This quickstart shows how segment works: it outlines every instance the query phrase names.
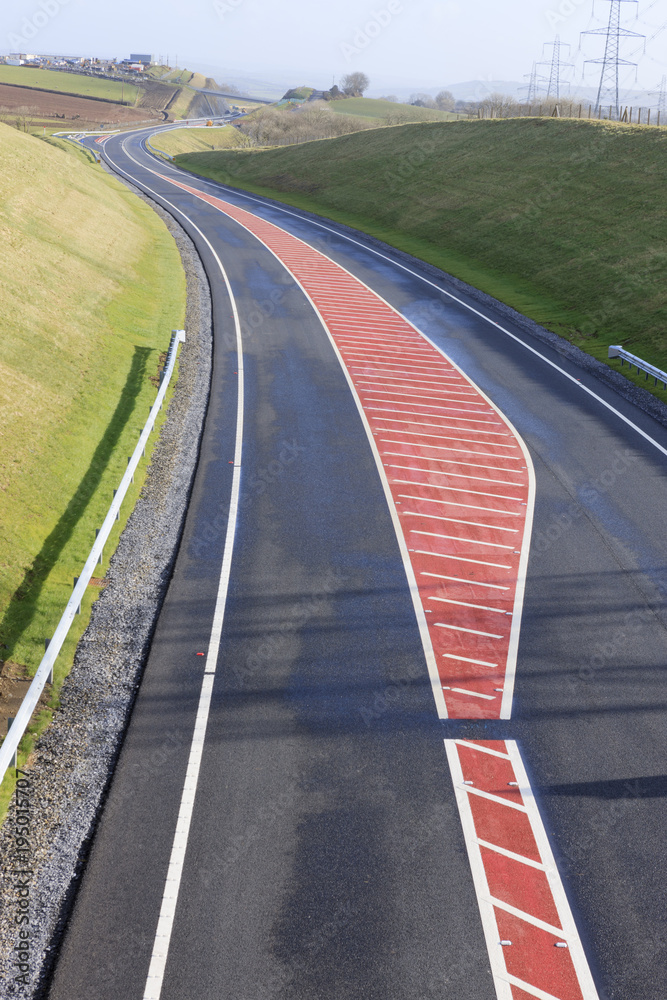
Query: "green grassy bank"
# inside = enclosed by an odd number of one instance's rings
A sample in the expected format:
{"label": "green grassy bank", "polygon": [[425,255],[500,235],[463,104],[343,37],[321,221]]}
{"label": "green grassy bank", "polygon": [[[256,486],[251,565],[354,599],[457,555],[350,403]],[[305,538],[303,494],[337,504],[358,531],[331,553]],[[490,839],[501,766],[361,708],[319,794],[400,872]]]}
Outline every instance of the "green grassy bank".
{"label": "green grassy bank", "polygon": [[157,151],[173,156],[186,152],[210,151],[212,149],[230,149],[243,145],[243,139],[238,130],[230,126],[216,127],[208,127],[175,129],[153,135],[149,140],[149,145]]}
{"label": "green grassy bank", "polygon": [[[4,331],[0,343],[0,659],[34,672],[70,596],[73,580],[83,565],[153,403],[160,355],[168,346],[171,329],[184,325],[185,281],[178,251],[162,222],[149,207],[74,148],[71,152],[0,125],[0,301]],[[51,704],[55,703],[97,590],[89,587],[89,597],[58,660]],[[98,573],[103,578],[111,550],[142,486],[143,466]]]}
{"label": "green grassy bank", "polygon": [[258,151],[212,152],[177,156],[177,164],[198,173],[305,208],[366,231],[480,288],[606,361],[608,344],[616,343],[667,370],[667,289],[663,277],[667,264],[667,129],[572,120],[520,119],[401,125],[295,146]]}
{"label": "green grassy bank", "polygon": [[133,105],[136,101],[139,90],[132,84],[74,73],[37,68],[1,65],[0,70],[0,83],[11,84],[88,97],[93,97]]}

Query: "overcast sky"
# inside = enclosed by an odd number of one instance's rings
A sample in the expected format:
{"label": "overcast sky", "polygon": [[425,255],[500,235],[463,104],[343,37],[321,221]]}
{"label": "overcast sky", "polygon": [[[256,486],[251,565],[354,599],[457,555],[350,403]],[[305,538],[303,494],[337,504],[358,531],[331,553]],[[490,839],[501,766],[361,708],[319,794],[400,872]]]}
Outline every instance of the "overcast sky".
{"label": "overcast sky", "polygon": [[[428,88],[472,80],[521,80],[557,33],[572,46],[573,82],[581,84],[584,59],[603,55],[603,39],[588,35],[580,46],[580,31],[608,23],[610,0],[595,0],[595,17],[591,0],[362,0],[153,0],[5,0],[0,17],[0,50],[126,57],[132,52],[149,52],[187,69],[214,68],[219,81],[240,76],[296,85],[306,83],[323,89],[351,70],[363,70],[371,79],[372,93]],[[667,0],[628,0],[622,4],[628,28],[648,35],[646,56],[639,41],[627,39],[624,56],[640,60],[639,85],[652,90],[667,71],[667,31],[657,31],[667,20]],[[584,82],[593,87],[599,77],[599,67],[590,66]],[[634,87],[634,69],[624,71],[624,83]]]}

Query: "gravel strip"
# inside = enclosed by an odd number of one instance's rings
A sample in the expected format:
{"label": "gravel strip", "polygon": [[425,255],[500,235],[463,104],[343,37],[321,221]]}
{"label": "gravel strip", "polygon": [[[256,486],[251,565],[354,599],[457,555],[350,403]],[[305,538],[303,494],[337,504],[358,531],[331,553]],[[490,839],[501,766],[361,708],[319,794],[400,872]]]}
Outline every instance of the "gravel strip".
{"label": "gravel strip", "polygon": [[[11,808],[0,835],[0,997],[38,998],[47,995],[45,985],[71,908],[103,800],[113,772],[178,548],[195,471],[210,389],[212,354],[211,300],[208,282],[194,244],[168,214],[145,198],[162,218],[177,242],[187,275],[186,343],[181,348],[179,378],[140,499],[125,528],[107,574],[108,585],[93,608],[91,620],[77,648],[74,666],[62,689],[61,704],[51,725],[38,742],[30,772],[29,853],[24,864],[18,864],[15,835],[21,816]],[[16,922],[22,900],[29,900],[29,949],[25,982],[16,981],[20,927]],[[29,877],[15,874],[17,868],[31,870]]]}

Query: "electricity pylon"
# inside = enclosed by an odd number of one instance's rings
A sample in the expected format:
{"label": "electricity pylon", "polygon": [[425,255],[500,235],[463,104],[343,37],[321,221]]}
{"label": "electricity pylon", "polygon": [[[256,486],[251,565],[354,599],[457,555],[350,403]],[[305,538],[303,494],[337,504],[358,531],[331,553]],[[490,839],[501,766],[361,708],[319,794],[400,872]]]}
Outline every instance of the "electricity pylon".
{"label": "electricity pylon", "polygon": [[650,92],[649,96],[653,96],[658,98],[658,104],[657,108],[662,118],[667,119],[667,76],[663,76],[658,91]]}
{"label": "electricity pylon", "polygon": [[541,63],[540,65],[550,66],[550,73],[547,94],[547,99],[554,98],[557,103],[560,99],[561,83],[561,72],[563,68],[571,68],[573,64],[563,62],[561,58],[561,49],[565,47],[571,49],[569,45],[560,41],[560,36],[557,35],[553,43],[545,43],[545,47],[552,46],[552,58],[550,63]]}
{"label": "electricity pylon", "polygon": [[638,3],[638,0],[606,0],[611,3],[608,28],[592,29],[582,33],[606,36],[605,54],[603,58],[585,61],[589,63],[600,64],[602,68],[596,106],[596,110],[609,105],[615,112],[615,117],[619,118],[619,71],[621,66],[636,66],[638,64],[624,59],[620,57],[621,38],[641,38],[645,40],[645,36],[621,27],[621,4],[625,2]]}
{"label": "electricity pylon", "polygon": [[533,62],[531,73],[523,76],[529,80],[529,84],[520,88],[520,90],[527,90],[526,102],[530,105],[537,101],[539,95],[540,83],[544,82],[544,78],[538,75],[538,62]]}

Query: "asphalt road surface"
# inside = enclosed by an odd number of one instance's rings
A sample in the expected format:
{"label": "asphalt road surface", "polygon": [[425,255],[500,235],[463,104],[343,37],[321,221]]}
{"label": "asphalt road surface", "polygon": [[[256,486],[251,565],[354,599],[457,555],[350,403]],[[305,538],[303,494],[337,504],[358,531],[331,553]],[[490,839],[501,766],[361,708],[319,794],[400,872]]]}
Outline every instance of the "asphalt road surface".
{"label": "asphalt road surface", "polygon": [[[352,240],[325,221],[320,227],[298,213],[181,173],[145,152],[142,133],[108,139],[104,155],[168,206],[196,242],[211,282],[215,332],[214,377],[199,466],[182,545],[129,729],[50,987],[52,1000],[214,1000],[440,1000],[547,999],[664,1000],[667,965],[664,876],[667,861],[665,640],[667,623],[666,429],[590,376],[480,303],[448,295],[452,285],[359,236]],[[337,342],[323,324],[312,295],[273,250],[267,222],[322,252],[425,334],[512,424],[535,470],[535,507],[511,714],[444,712],[433,697],[439,685],[427,663],[428,640],[386,485]],[[501,946],[481,888],[495,878],[491,861],[476,875],[466,803],[499,799],[483,791],[483,768],[465,783],[467,752],[514,771],[492,780],[522,787],[507,814],[531,816],[530,784],[593,978],[539,980],[546,963],[520,954],[523,938]],[[499,856],[541,876],[550,865],[516,840]],[[532,919],[531,928],[544,936],[559,917]],[[572,936],[554,945],[565,958],[578,947]],[[519,892],[523,879],[504,870],[498,877]],[[413,376],[399,366],[389,375],[403,387]],[[394,434],[398,454],[417,454]],[[504,921],[518,909],[500,904]],[[490,705],[492,693],[469,698]]]}

